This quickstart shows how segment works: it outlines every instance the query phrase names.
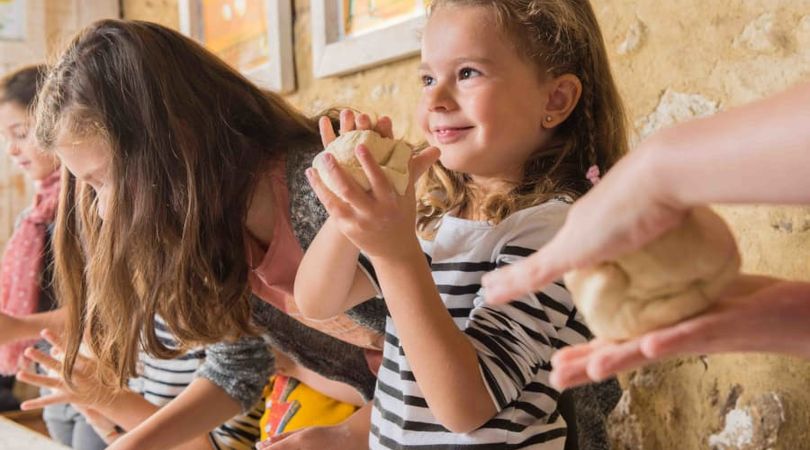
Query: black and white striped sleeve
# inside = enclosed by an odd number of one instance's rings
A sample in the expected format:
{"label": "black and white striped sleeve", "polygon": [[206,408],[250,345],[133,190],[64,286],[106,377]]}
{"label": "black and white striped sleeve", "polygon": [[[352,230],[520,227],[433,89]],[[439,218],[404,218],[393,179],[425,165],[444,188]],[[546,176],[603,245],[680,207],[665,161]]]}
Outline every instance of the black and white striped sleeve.
{"label": "black and white striped sleeve", "polygon": [[[549,390],[549,395],[557,396],[549,386],[534,386],[539,371],[550,371],[550,360],[554,351],[569,344],[587,341],[589,333],[580,320],[569,294],[561,284],[553,284],[539,292],[533,293],[503,305],[492,305],[484,303],[482,291],[476,299],[465,332],[470,338],[477,351],[482,375],[497,408],[501,410],[519,397],[525,389]],[[506,245],[501,249],[497,262],[498,266],[510,264],[525,257],[534,252],[532,248]]]}

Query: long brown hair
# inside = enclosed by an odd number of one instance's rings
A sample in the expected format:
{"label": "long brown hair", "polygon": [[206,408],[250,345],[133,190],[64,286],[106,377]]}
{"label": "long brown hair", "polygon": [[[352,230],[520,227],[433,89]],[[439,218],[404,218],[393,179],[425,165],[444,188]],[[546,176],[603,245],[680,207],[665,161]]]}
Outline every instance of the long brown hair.
{"label": "long brown hair", "polygon": [[181,349],[168,349],[155,335],[155,314],[160,314],[179,341],[187,345],[210,343],[252,332],[244,226],[250,200],[258,179],[288,151],[318,144],[317,123],[294,110],[279,96],[260,90],[214,55],[181,34],[157,24],[135,21],[104,20],[89,26],[75,38],[50,71],[37,103],[36,136],[45,148],[53,148],[62,132],[103,139],[111,153],[111,196],[103,222],[98,216],[94,189],[66,173],[55,231],[56,283],[59,300],[68,308],[67,343],[64,374],[69,380],[81,342],[85,341],[101,363],[99,370],[114,371],[117,386],[134,374],[139,347],[162,358],[175,357]]}
{"label": "long brown hair", "polygon": [[595,165],[605,172],[627,151],[626,119],[622,102],[612,76],[602,35],[589,0],[432,0],[431,11],[448,6],[485,7],[492,10],[497,26],[509,37],[521,56],[545,73],[554,76],[573,73],[581,81],[583,89],[579,102],[568,119],[557,127],[549,148],[538,149],[526,164],[523,179],[508,192],[495,193],[481,200],[465,174],[453,172],[436,163],[421,180],[417,189],[420,234],[430,237],[431,224],[449,211],[466,210],[474,199],[490,221],[497,223],[515,211],[542,203],[555,196],[564,195],[575,199],[585,193],[591,186],[585,175],[590,166]]}

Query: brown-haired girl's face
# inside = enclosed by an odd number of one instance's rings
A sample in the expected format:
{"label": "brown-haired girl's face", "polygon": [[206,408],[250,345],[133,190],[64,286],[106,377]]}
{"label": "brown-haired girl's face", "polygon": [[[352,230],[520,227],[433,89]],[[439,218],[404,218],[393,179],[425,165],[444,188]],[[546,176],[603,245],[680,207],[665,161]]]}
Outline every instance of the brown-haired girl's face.
{"label": "brown-haired girl's face", "polygon": [[417,120],[429,143],[442,150],[441,162],[448,169],[483,177],[520,178],[524,162],[549,138],[542,125],[549,90],[539,69],[521,56],[509,38],[496,24],[493,11],[489,8],[477,6],[442,6],[432,13],[425,30],[422,43],[422,62],[419,73],[424,87],[417,111]]}
{"label": "brown-haired girl's face", "polygon": [[93,188],[96,194],[96,201],[99,217],[103,220],[108,207],[112,190],[112,152],[108,142],[100,136],[78,136],[64,132],[59,134],[55,146],[55,150],[62,162],[78,181],[85,183]]}
{"label": "brown-haired girl's face", "polygon": [[37,144],[31,133],[32,127],[32,119],[24,107],[15,102],[10,101],[0,103],[0,133],[6,152],[19,167],[34,181],[42,181],[59,167],[59,160],[53,154],[43,151]]}

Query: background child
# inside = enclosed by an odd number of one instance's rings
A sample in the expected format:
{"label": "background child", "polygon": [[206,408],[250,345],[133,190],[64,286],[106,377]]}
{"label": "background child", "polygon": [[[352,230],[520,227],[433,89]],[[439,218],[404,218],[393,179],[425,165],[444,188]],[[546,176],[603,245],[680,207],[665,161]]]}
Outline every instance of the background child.
{"label": "background child", "polygon": [[[570,202],[587,191],[600,169],[607,170],[626,149],[623,109],[611,76],[600,31],[589,3],[582,1],[447,1],[435,1],[423,37],[420,75],[425,89],[416,116],[430,144],[441,149],[440,163],[433,166],[417,190],[398,197],[364,147],[355,151],[371,182],[372,192],[364,192],[327,157],[332,177],[339,179],[334,193],[325,188],[317,174],[311,172],[311,182],[331,216],[306,255],[296,280],[296,299],[304,313],[323,318],[349,307],[376,292],[383,296],[390,312],[372,419],[371,448],[407,448],[424,444],[436,448],[475,448],[487,444],[503,448],[563,448],[567,431],[558,409],[559,393],[549,386],[550,358],[557,348],[586,341],[590,336],[563,286],[557,284],[503,306],[485,306],[480,283],[484,272],[518,261],[549,241],[563,223]],[[437,150],[427,149],[412,160],[413,178],[437,158]],[[321,273],[350,265],[360,252],[362,270],[345,270],[338,279],[323,280]],[[322,122],[322,134],[333,137],[328,122]]]}
{"label": "background child", "polygon": [[[11,376],[3,377],[2,403],[6,409],[16,409],[20,405],[12,395],[11,387],[25,348],[38,338],[38,329],[29,334],[16,323],[26,321],[36,313],[50,310],[56,307],[51,282],[52,255],[51,238],[58,199],[60,175],[58,158],[54,154],[44,152],[33,137],[33,120],[31,113],[37,91],[45,77],[45,66],[30,66],[13,71],[0,79],[0,133],[3,137],[6,151],[34,184],[36,189],[33,204],[20,215],[13,233],[6,246],[0,271],[0,334],[0,372]],[[80,413],[69,404],[48,406],[42,417],[51,436],[60,442],[73,447],[91,450],[105,448],[105,444]],[[52,315],[45,313],[46,318]]]}

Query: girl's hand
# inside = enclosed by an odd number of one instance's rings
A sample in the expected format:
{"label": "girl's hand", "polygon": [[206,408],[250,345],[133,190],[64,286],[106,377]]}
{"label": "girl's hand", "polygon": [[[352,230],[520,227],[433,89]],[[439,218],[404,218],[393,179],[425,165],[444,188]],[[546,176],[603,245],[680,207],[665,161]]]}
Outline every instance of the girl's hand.
{"label": "girl's hand", "polygon": [[486,275],[483,280],[487,301],[493,303],[502,303],[530,292],[538,291],[548,284],[560,278],[567,271],[592,266],[637,249],[678,225],[686,215],[688,208],[671,198],[662,180],[661,171],[653,167],[658,163],[655,150],[639,148],[619,162],[604,178],[601,182],[572,206],[563,227],[550,242],[530,257],[515,264]]}
{"label": "girl's hand", "polygon": [[101,437],[104,442],[109,445],[120,437],[122,433],[119,432],[117,425],[93,408],[73,404],[73,407],[82,414],[99,437]]}
{"label": "girl's hand", "polygon": [[343,450],[368,450],[368,438],[370,431],[370,421],[371,405],[367,404],[339,425],[311,427],[271,437],[257,444],[256,448],[260,450],[318,450],[335,448]]}
{"label": "girl's hand", "polygon": [[[23,382],[51,390],[50,394],[34,399],[26,401],[21,404],[21,410],[38,409],[49,405],[69,403],[80,406],[91,406],[114,400],[112,395],[103,395],[107,390],[96,377],[95,361],[83,356],[79,356],[74,367],[73,380],[74,388],[69,387],[61,377],[55,376],[43,375],[28,371],[22,371],[17,374],[17,379]],[[61,362],[52,356],[44,353],[30,346],[24,353],[27,358],[38,363],[50,372],[61,373]],[[64,345],[61,338],[46,328],[40,335],[52,345],[51,355],[64,355]]]}
{"label": "girl's hand", "polygon": [[255,445],[258,450],[321,450],[329,448],[336,448],[348,450],[368,450],[368,434],[351,433],[350,428],[340,425],[326,427],[311,427],[272,437]]}
{"label": "girl's hand", "polygon": [[561,389],[604,379],[619,372],[635,369],[670,357],[731,352],[771,352],[810,358],[810,289],[810,283],[791,282],[763,277],[743,276],[729,294],[714,307],[699,315],[678,324],[648,333],[638,338],[620,343],[598,340],[561,350],[552,357],[553,370],[550,381],[556,388]]}
{"label": "girl's hand", "polygon": [[[343,171],[332,155],[325,155],[327,169],[335,182],[335,193],[326,187],[316,171],[312,169],[307,170],[307,176],[314,191],[343,234],[358,248],[370,257],[381,256],[395,257],[405,251],[412,251],[414,245],[418,245],[415,234],[416,214],[416,205],[414,191],[414,183],[440,156],[437,148],[429,148],[412,157],[409,168],[410,180],[408,189],[403,196],[398,195],[366,147],[361,145],[356,148],[356,156],[370,182],[371,192],[366,192],[349,176]],[[325,144],[334,139],[334,133],[330,135],[331,125],[326,127],[322,119],[322,136]],[[386,124],[384,128],[389,129],[391,124]]]}
{"label": "girl's hand", "polygon": [[[382,116],[374,125],[369,115],[362,113],[356,113],[348,108],[340,111],[340,134],[356,130],[372,130],[386,138],[393,138],[393,129],[391,119],[386,116]],[[325,148],[337,137],[329,117],[324,116],[319,119],[319,128],[323,145]]]}

